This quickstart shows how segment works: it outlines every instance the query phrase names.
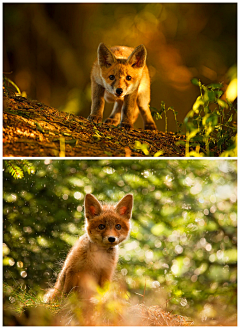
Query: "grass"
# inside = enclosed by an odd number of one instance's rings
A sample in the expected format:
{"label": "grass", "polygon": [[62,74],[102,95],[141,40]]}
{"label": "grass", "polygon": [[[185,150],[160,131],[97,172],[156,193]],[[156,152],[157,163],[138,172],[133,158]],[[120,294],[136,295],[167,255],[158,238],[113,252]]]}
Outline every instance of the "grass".
{"label": "grass", "polygon": [[148,326],[152,325],[163,326],[181,326],[179,325],[189,326],[193,324],[192,321],[180,315],[174,314],[167,310],[167,303],[164,305],[153,305],[147,306],[144,300],[145,296],[145,289],[139,304],[139,297],[130,298],[127,291],[113,282],[111,286],[101,289],[99,288],[98,293],[89,301],[80,301],[75,294],[70,294],[67,299],[62,299],[48,303],[44,302],[42,297],[37,296],[33,293],[27,293],[21,286],[15,289],[4,283],[4,314],[3,319],[4,325],[42,325],[46,326],[55,325],[61,325],[114,326],[120,325],[125,326],[132,325],[136,326],[143,325]]}
{"label": "grass", "polygon": [[3,324],[10,326],[20,325],[27,326],[63,326],[141,326],[190,326],[194,325],[203,326],[236,326],[237,322],[237,313],[236,304],[228,303],[225,295],[220,292],[212,298],[212,303],[209,298],[214,296],[210,295],[206,292],[202,291],[200,300],[188,300],[188,308],[182,306],[172,293],[170,298],[167,287],[162,287],[158,290],[149,290],[146,286],[140,291],[131,293],[126,290],[124,281],[119,280],[113,282],[103,289],[99,288],[95,296],[89,301],[80,300],[76,294],[72,293],[65,298],[54,301],[48,303],[44,302],[43,294],[46,292],[41,289],[39,294],[33,291],[27,291],[25,286],[17,285],[13,287],[5,283],[3,287],[4,296],[3,303]]}

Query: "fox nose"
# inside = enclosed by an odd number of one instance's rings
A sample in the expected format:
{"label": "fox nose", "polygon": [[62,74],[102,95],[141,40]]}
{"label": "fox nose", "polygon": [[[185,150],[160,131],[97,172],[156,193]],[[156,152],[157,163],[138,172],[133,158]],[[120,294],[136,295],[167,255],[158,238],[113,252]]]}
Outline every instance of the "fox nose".
{"label": "fox nose", "polygon": [[116,91],[117,95],[119,95],[119,96],[123,93],[123,89],[121,88],[117,88]]}
{"label": "fox nose", "polygon": [[115,242],[116,238],[115,240],[115,237],[110,237],[109,236],[108,241],[112,243]]}

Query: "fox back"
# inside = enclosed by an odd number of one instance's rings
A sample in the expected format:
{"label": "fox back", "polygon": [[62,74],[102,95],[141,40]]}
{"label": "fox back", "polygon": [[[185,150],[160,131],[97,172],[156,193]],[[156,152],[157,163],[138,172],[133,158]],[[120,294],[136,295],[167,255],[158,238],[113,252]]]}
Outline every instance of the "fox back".
{"label": "fox back", "polygon": [[80,237],[76,244],[70,251],[67,257],[53,289],[50,289],[45,296],[45,301],[49,301],[63,295],[65,295],[74,290],[76,290],[81,298],[89,299],[96,291],[97,286],[103,287],[105,283],[111,281],[118,259],[118,244],[125,240],[128,236],[130,231],[130,221],[133,203],[133,198],[131,194],[126,195],[116,206],[110,205],[101,205],[99,201],[91,194],[87,194],[85,198],[85,224],[86,234]]}
{"label": "fox back", "polygon": [[138,116],[140,109],[144,122],[145,129],[155,130],[156,126],[152,118],[149,107],[150,97],[150,81],[148,69],[146,65],[146,58],[147,54],[146,49],[143,44],[135,48],[120,46],[116,46],[109,49],[105,44],[101,43],[98,48],[98,57],[93,66],[91,77],[92,89],[92,104],[91,113],[88,119],[95,122],[99,122],[102,120],[104,107],[104,99],[109,102],[115,102],[111,116],[104,122],[116,125],[121,122],[121,126],[131,129]]}

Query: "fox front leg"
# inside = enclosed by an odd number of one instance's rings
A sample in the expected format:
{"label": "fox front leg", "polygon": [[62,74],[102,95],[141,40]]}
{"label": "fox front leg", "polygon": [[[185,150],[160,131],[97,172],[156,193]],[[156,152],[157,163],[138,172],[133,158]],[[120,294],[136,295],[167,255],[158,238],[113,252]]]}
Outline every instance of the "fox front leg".
{"label": "fox front leg", "polygon": [[141,93],[138,95],[137,102],[138,106],[142,117],[144,122],[144,129],[147,130],[157,130],[156,124],[155,123],[152,117],[151,112],[149,107],[150,97],[150,93]]}
{"label": "fox front leg", "polygon": [[120,101],[115,101],[113,109],[109,117],[105,121],[105,123],[112,125],[118,125],[120,122],[121,117],[121,113],[123,102],[122,100],[118,100]]}
{"label": "fox front leg", "polygon": [[91,85],[92,100],[91,111],[90,115],[88,116],[88,120],[97,123],[102,122],[104,108],[105,102],[104,97],[104,93],[105,89],[94,81],[95,80],[92,80]]}
{"label": "fox front leg", "polygon": [[136,105],[138,91],[137,90],[130,94],[125,96],[123,105],[122,110],[121,127],[123,127],[126,129],[132,129],[133,127],[134,120],[134,116]]}

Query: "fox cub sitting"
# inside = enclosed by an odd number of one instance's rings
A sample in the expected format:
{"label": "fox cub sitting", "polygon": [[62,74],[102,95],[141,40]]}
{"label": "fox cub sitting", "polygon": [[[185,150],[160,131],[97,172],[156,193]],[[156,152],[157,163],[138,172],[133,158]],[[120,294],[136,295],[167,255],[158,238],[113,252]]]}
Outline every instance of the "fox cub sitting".
{"label": "fox cub sitting", "polygon": [[150,98],[150,79],[148,69],[146,65],[146,60],[147,52],[145,46],[141,45],[134,49],[128,47],[116,46],[109,49],[103,42],[98,46],[97,59],[93,65],[91,76],[92,101],[91,112],[88,119],[97,123],[102,121],[105,101],[110,102],[114,102],[114,106],[111,115],[105,122],[113,125],[117,125],[121,122],[121,126],[128,129],[132,127],[137,118],[140,110],[144,123],[144,129],[153,130],[157,130],[156,126],[154,122],[149,108]]}
{"label": "fox cub sitting", "polygon": [[67,257],[53,289],[50,289],[44,297],[45,303],[69,293],[74,290],[78,292],[80,298],[89,299],[96,291],[97,285],[103,287],[106,282],[111,281],[118,259],[118,244],[128,237],[130,230],[130,220],[132,212],[133,200],[133,196],[129,194],[122,198],[116,206],[108,205],[101,205],[97,199],[91,194],[85,195],[85,225],[86,233],[80,237],[76,244],[70,251]]}

